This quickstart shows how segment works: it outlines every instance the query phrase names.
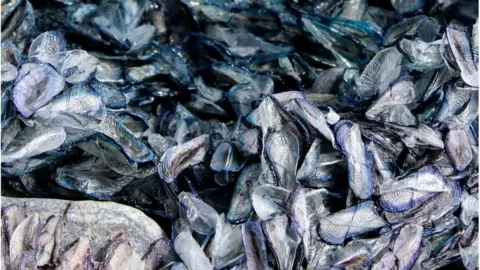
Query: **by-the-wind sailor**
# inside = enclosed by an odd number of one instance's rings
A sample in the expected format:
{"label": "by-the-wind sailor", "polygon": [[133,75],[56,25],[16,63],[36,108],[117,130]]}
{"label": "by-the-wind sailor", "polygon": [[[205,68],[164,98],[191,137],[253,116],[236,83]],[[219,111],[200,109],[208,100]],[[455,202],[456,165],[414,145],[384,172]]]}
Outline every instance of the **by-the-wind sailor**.
{"label": "by-the-wind sailor", "polygon": [[106,107],[113,109],[125,108],[126,106],[126,99],[123,93],[120,91],[114,86],[106,83],[102,83],[98,81],[95,80],[91,82],[90,81],[90,85],[94,90],[96,92],[101,96],[102,100]]}
{"label": "by-the-wind sailor", "polygon": [[362,199],[366,199],[370,197],[373,191],[372,172],[372,163],[371,156],[368,155],[364,144],[358,124],[346,120],[337,123],[335,127],[336,139],[345,156],[348,168],[348,178],[350,185],[356,196]]}
{"label": "by-the-wind sailor", "polygon": [[315,106],[311,103],[303,99],[295,99],[295,101],[301,109],[301,113],[300,111],[299,114],[303,119],[315,128],[327,139],[331,142],[334,147],[336,147],[336,143],[334,134],[330,128],[327,124],[325,117],[321,111]]}
{"label": "by-the-wind sailor", "polygon": [[454,19],[449,24],[446,29],[447,38],[452,52],[455,57],[457,65],[460,69],[460,73],[463,80],[468,84],[472,86],[478,87],[478,63],[473,58],[473,54],[471,50],[470,45],[467,29],[467,27],[463,25],[458,21]]}
{"label": "by-the-wind sailor", "polygon": [[106,165],[111,169],[116,172],[123,175],[130,175],[134,173],[138,168],[137,163],[131,162],[125,156],[122,152],[122,150],[119,146],[104,138],[100,136],[95,137],[97,138],[84,142],[80,142],[76,144],[77,147],[90,154],[100,159]]}
{"label": "by-the-wind sailor", "polygon": [[427,200],[447,190],[444,177],[435,167],[424,167],[418,171],[406,176],[401,179],[388,181],[382,184],[380,188],[380,195],[379,204],[386,210],[392,212],[398,212],[418,207]]}
{"label": "by-the-wind sailor", "polygon": [[453,165],[457,170],[462,171],[469,165],[472,160],[473,156],[471,148],[468,142],[468,138],[465,130],[461,129],[451,130],[446,134],[445,139],[444,146],[445,144],[445,149]]}
{"label": "by-the-wind sailor", "polygon": [[45,59],[43,58],[65,51],[66,47],[66,41],[61,33],[57,31],[48,31],[39,35],[33,40],[28,52],[28,58],[36,58],[42,61]]}
{"label": "by-the-wind sailor", "polygon": [[12,100],[21,114],[25,117],[29,117],[39,109],[49,102],[65,88],[65,82],[63,78],[54,68],[47,64],[39,63],[25,63],[20,69],[19,74],[15,82],[15,86],[13,89]]}
{"label": "by-the-wind sailor", "polygon": [[297,181],[303,185],[309,187],[332,187],[339,183],[332,180],[343,173],[342,162],[344,161],[344,157],[342,153],[334,149],[328,142],[318,139],[316,139],[312,144],[308,151],[302,164],[297,172]]}
{"label": "by-the-wind sailor", "polygon": [[213,154],[212,159],[210,163],[210,167],[213,171],[220,172],[236,172],[240,170],[243,166],[245,161],[241,155],[236,148],[236,147],[231,144],[226,142],[222,142],[217,148]]}
{"label": "by-the-wind sailor", "polygon": [[390,2],[397,12],[401,13],[402,14],[406,13],[410,13],[420,9],[425,5],[425,1],[423,0],[391,0]]}
{"label": "by-the-wind sailor", "polygon": [[237,225],[231,224],[225,218],[224,214],[221,214],[218,219],[215,231],[215,234],[212,245],[213,245],[212,256],[212,263],[215,268],[223,268],[237,263],[245,258],[241,229],[241,225]]}
{"label": "by-the-wind sailor", "polygon": [[125,83],[124,68],[118,63],[113,61],[103,60],[99,64],[95,73],[95,79],[101,82],[108,83]]}
{"label": "by-the-wind sailor", "polygon": [[94,72],[99,64],[99,60],[85,51],[79,50],[67,51],[61,67],[61,72],[64,77],[66,82],[74,84],[75,83],[80,83],[85,81],[91,77]]}
{"label": "by-the-wind sailor", "polygon": [[[123,43],[126,41],[128,34],[136,28],[140,21],[141,17],[148,5],[148,1],[128,1],[126,2],[110,3],[101,7],[92,21],[99,29],[101,31],[116,42]],[[109,12],[112,10],[116,10],[116,12]]]}
{"label": "by-the-wind sailor", "polygon": [[393,252],[398,261],[397,264],[398,269],[409,269],[415,261],[418,255],[418,251],[420,247],[420,243],[422,239],[423,227],[415,224],[408,224],[401,228],[399,233],[394,243]]}
{"label": "by-the-wind sailor", "polygon": [[213,270],[213,266],[209,260],[206,256],[204,252],[196,241],[192,236],[189,230],[184,230],[177,235],[174,242],[174,247],[176,252],[180,258],[186,265],[188,269],[197,270]]}
{"label": "by-the-wind sailor", "polygon": [[372,201],[367,201],[341,211],[332,214],[320,219],[320,224],[318,228],[318,233],[326,242],[333,244],[339,244],[343,243],[345,239],[371,231],[378,229],[386,225],[386,223],[377,213],[374,208],[375,207]]}
{"label": "by-the-wind sailor", "polygon": [[202,135],[189,141],[171,148],[166,151],[161,158],[158,167],[158,172],[162,180],[163,180],[169,183],[173,182],[178,175],[185,169],[190,166],[195,165],[202,162],[209,148],[209,135]]}
{"label": "by-the-wind sailor", "polygon": [[356,68],[363,65],[366,59],[366,51],[357,41],[349,36],[343,34],[334,28],[318,22],[307,16],[302,16],[302,21],[303,25],[308,32],[310,32],[317,42],[323,46],[329,51],[331,52],[339,66],[350,68]]}
{"label": "by-the-wind sailor", "polygon": [[186,192],[182,192],[179,196],[179,201],[181,205],[181,212],[184,213],[186,219],[187,219],[192,230],[204,235],[211,233],[217,224],[219,217],[217,212],[210,206],[198,198],[195,198],[192,193]]}
{"label": "by-the-wind sailor", "polygon": [[284,132],[270,132],[270,130],[266,136],[264,149],[267,160],[266,162],[273,168],[278,185],[288,190],[292,190],[295,186],[295,179],[296,169],[298,161],[299,145],[297,138],[293,134]]}
{"label": "by-the-wind sailor", "polygon": [[261,220],[266,220],[270,219],[273,215],[285,213],[285,208],[289,195],[289,191],[283,188],[271,185],[263,185],[255,188],[251,196],[252,204],[254,208],[255,212]]}
{"label": "by-the-wind sailor", "polygon": [[260,223],[255,221],[249,221],[245,223],[241,226],[243,243],[246,255],[248,269],[268,269],[267,260],[267,253],[265,241],[265,237]]}
{"label": "by-the-wind sailor", "polygon": [[471,93],[469,91],[465,91],[458,89],[454,85],[450,84],[445,87],[444,92],[444,99],[434,119],[438,121],[443,121],[448,118],[459,113],[465,106],[469,101],[471,97]]}
{"label": "by-the-wind sailor", "polygon": [[392,269],[395,267],[395,263],[396,259],[393,253],[391,252],[387,252],[380,258],[378,262],[374,263],[372,266],[372,270],[391,269]]}
{"label": "by-the-wind sailor", "polygon": [[221,90],[217,88],[211,87],[206,85],[202,77],[200,76],[194,79],[194,83],[196,87],[199,94],[200,95],[208,99],[213,102],[217,103],[221,101],[224,97],[224,92]]}
{"label": "by-the-wind sailor", "polygon": [[439,36],[442,26],[437,18],[429,17],[418,27],[417,32],[418,38],[423,41],[427,42],[431,42],[435,40]]}
{"label": "by-the-wind sailor", "polygon": [[258,178],[261,168],[259,163],[255,163],[246,166],[243,168],[237,180],[230,203],[230,206],[227,214],[227,218],[229,222],[234,223],[242,223],[246,221],[253,213],[253,209],[252,202],[250,196],[253,190],[254,184]]}
{"label": "by-the-wind sailor", "polygon": [[19,120],[15,119],[15,120],[10,122],[7,126],[3,128],[2,132],[1,145],[1,149],[2,151],[12,142],[22,129],[21,130],[21,125]]}
{"label": "by-the-wind sailor", "polygon": [[459,249],[461,258],[464,266],[468,269],[475,269],[478,265],[478,236],[478,232],[476,231],[478,228],[478,224],[476,220],[462,232],[462,239],[459,244]]}
{"label": "by-the-wind sailor", "polygon": [[478,269],[478,32],[477,3],[473,0],[399,0],[379,1],[357,0],[233,0],[117,0],[99,1],[55,0],[49,1],[1,0],[1,18],[2,218],[1,269],[196,270],[253,270],[283,269],[308,270],[373,269],[377,270]]}
{"label": "by-the-wind sailor", "polygon": [[336,250],[333,258],[330,258],[329,264],[333,263],[337,269],[365,269],[370,265],[372,256],[369,246],[365,244],[360,241],[350,241],[345,247],[341,247]]}
{"label": "by-the-wind sailor", "polygon": [[289,229],[288,223],[288,219],[286,215],[278,215],[263,223],[263,227],[265,234],[266,238],[274,253],[278,264],[278,269],[282,270],[286,270],[291,269],[293,265],[297,247],[299,240],[296,234]]}
{"label": "by-the-wind sailor", "polygon": [[8,82],[12,81],[16,79],[18,75],[18,71],[16,67],[13,65],[9,63],[2,63],[1,71],[2,81],[3,82]]}
{"label": "by-the-wind sailor", "polygon": [[276,45],[271,44],[256,36],[250,33],[237,31],[231,33],[227,30],[219,27],[210,27],[206,29],[209,36],[216,40],[224,42],[227,45],[226,52],[240,61],[245,60],[254,63],[260,63],[267,62],[285,55],[289,53],[293,48],[288,46]]}
{"label": "by-the-wind sailor", "polygon": [[191,94],[191,101],[185,104],[187,108],[191,110],[192,112],[196,112],[198,115],[211,116],[219,118],[223,118],[226,114],[226,112],[219,106],[206,98],[203,97],[195,94]]}
{"label": "by-the-wind sailor", "polygon": [[251,104],[260,97],[260,93],[257,89],[253,83],[247,83],[245,84],[238,84],[232,87],[227,93],[227,98],[234,110],[237,116],[246,116],[251,109]]}
{"label": "by-the-wind sailor", "polygon": [[384,46],[389,46],[391,45],[406,34],[413,34],[412,32],[416,31],[416,30],[427,18],[425,15],[421,14],[413,17],[403,19],[403,20],[391,26],[385,31],[384,36]]}
{"label": "by-the-wind sailor", "polygon": [[478,217],[478,213],[477,209],[479,204],[478,193],[468,194],[468,192],[464,191],[461,197],[461,212],[460,216],[461,220],[464,225],[469,226],[472,221],[475,217]]}
{"label": "by-the-wind sailor", "polygon": [[[4,64],[8,63],[14,66],[15,67],[19,67],[22,63],[22,53],[11,41],[7,40],[1,42],[1,58],[2,64]],[[3,82],[3,77],[2,80]]]}
{"label": "by-the-wind sailor", "polygon": [[444,149],[444,144],[441,138],[441,133],[424,124],[419,124],[418,127],[391,126],[392,129],[398,131],[398,133],[401,137],[406,146],[410,148],[419,147],[425,147],[435,149]]}
{"label": "by-the-wind sailor", "polygon": [[289,132],[297,137],[301,135],[293,120],[292,116],[285,111],[281,106],[276,98],[270,95],[264,98],[257,109],[258,110],[251,111],[249,115],[247,115],[247,120],[258,126],[262,128],[264,140],[270,127],[274,131],[278,131]]}
{"label": "by-the-wind sailor", "polygon": [[305,252],[305,256],[309,258],[310,240],[311,236],[309,231],[310,227],[308,216],[307,204],[307,200],[305,192],[303,188],[299,187],[292,191],[289,198],[287,202],[287,211],[291,217],[291,226],[297,233],[301,237]]}
{"label": "by-the-wind sailor", "polygon": [[89,88],[81,85],[77,85],[71,87],[61,95],[57,97],[51,102],[37,111],[34,116],[42,123],[50,125],[73,128],[90,130],[98,128],[101,121],[105,119],[106,115],[106,109],[100,96]]}
{"label": "by-the-wind sailor", "polygon": [[399,50],[406,56],[411,63],[410,68],[417,70],[423,71],[435,69],[443,65],[443,61],[440,50],[441,43],[439,42],[426,43],[419,39],[411,40],[407,39],[403,39],[399,41],[398,46]]}
{"label": "by-the-wind sailor", "polygon": [[392,83],[392,86],[387,89],[372,105],[365,113],[368,119],[383,122],[392,123],[404,126],[413,126],[417,124],[417,120],[406,105],[414,102],[416,97],[413,79],[412,77],[403,77]]}
{"label": "by-the-wind sailor", "polygon": [[152,160],[154,155],[152,151],[146,145],[143,141],[135,137],[135,135],[124,125],[116,118],[110,113],[108,113],[103,120],[95,129],[110,138],[118,144],[122,149],[127,156],[132,160],[136,162],[147,162]]}
{"label": "by-the-wind sailor", "polygon": [[396,47],[389,47],[378,52],[374,57],[367,65],[361,75],[356,79],[355,83],[357,87],[357,95],[362,98],[374,96],[378,93],[382,94],[395,79],[400,75],[402,68],[401,64],[402,62],[403,56]]}
{"label": "by-the-wind sailor", "polygon": [[89,197],[104,200],[111,199],[112,195],[118,192],[133,179],[126,178],[120,178],[118,174],[113,171],[99,159],[93,158],[89,158],[80,162],[57,168],[57,175],[55,180],[57,184],[67,189],[79,192]]}
{"label": "by-the-wind sailor", "polygon": [[128,43],[130,47],[129,52],[134,52],[139,50],[147,46],[150,42],[153,39],[155,30],[154,26],[150,25],[142,25],[138,27],[127,33],[126,37],[126,42]]}
{"label": "by-the-wind sailor", "polygon": [[331,19],[323,16],[321,20],[337,29],[341,32],[352,36],[358,39],[361,44],[365,47],[368,52],[373,54],[377,53],[382,43],[382,38],[378,32],[369,24],[359,20],[354,21],[337,18]]}
{"label": "by-the-wind sailor", "polygon": [[459,184],[455,182],[446,182],[447,189],[431,199],[424,202],[421,207],[399,212],[385,212],[385,217],[389,223],[401,223],[410,222],[415,219],[418,224],[427,224],[438,220],[448,213],[455,209],[457,209],[460,204],[461,190]]}
{"label": "by-the-wind sailor", "polygon": [[23,130],[21,135],[16,137],[8,146],[7,148],[2,151],[2,162],[10,162],[21,159],[32,157],[48,151],[54,150],[61,146],[66,138],[65,130],[61,127],[43,127],[36,125],[33,127],[28,127]]}
{"label": "by-the-wind sailor", "polygon": [[154,241],[149,247],[149,248],[141,260],[145,263],[145,269],[153,269],[159,266],[171,264],[171,260],[176,260],[177,256],[174,250],[173,241],[166,237],[162,237]]}

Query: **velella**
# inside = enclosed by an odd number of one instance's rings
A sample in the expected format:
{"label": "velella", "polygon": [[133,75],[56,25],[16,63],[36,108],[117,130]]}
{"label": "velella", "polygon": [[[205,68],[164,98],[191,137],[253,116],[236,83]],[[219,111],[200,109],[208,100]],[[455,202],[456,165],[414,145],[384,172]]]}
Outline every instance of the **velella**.
{"label": "velella", "polygon": [[358,269],[478,269],[478,3],[472,0],[401,0],[379,1],[355,0],[227,0],[53,0],[49,1],[3,0],[1,4],[1,169],[2,269],[203,270],[279,269],[283,270]]}

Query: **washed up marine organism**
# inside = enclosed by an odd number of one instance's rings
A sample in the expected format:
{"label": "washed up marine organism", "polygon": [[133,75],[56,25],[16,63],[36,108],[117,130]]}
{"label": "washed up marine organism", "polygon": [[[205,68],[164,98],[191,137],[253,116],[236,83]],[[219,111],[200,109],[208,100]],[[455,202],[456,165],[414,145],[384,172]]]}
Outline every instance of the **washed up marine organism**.
{"label": "washed up marine organism", "polygon": [[2,2],[1,97],[2,234],[2,269],[250,269],[427,269],[452,268],[478,269],[478,78],[478,3],[472,0],[456,1],[391,0],[388,4],[381,1],[257,1],[125,0],[103,1],[60,0],[50,1],[6,0]]}
{"label": "washed up marine organism", "polygon": [[[152,269],[163,266],[176,258],[173,248],[173,244],[168,238],[163,230],[152,220],[139,211],[126,206],[109,202],[94,202],[90,201],[76,202],[60,200],[40,199],[17,199],[5,197],[2,206],[2,269],[40,269],[44,267],[52,267],[56,269],[73,269],[77,267],[88,268],[98,264],[104,269]],[[132,231],[132,223],[139,227]],[[108,216],[117,218],[109,220]]]}

